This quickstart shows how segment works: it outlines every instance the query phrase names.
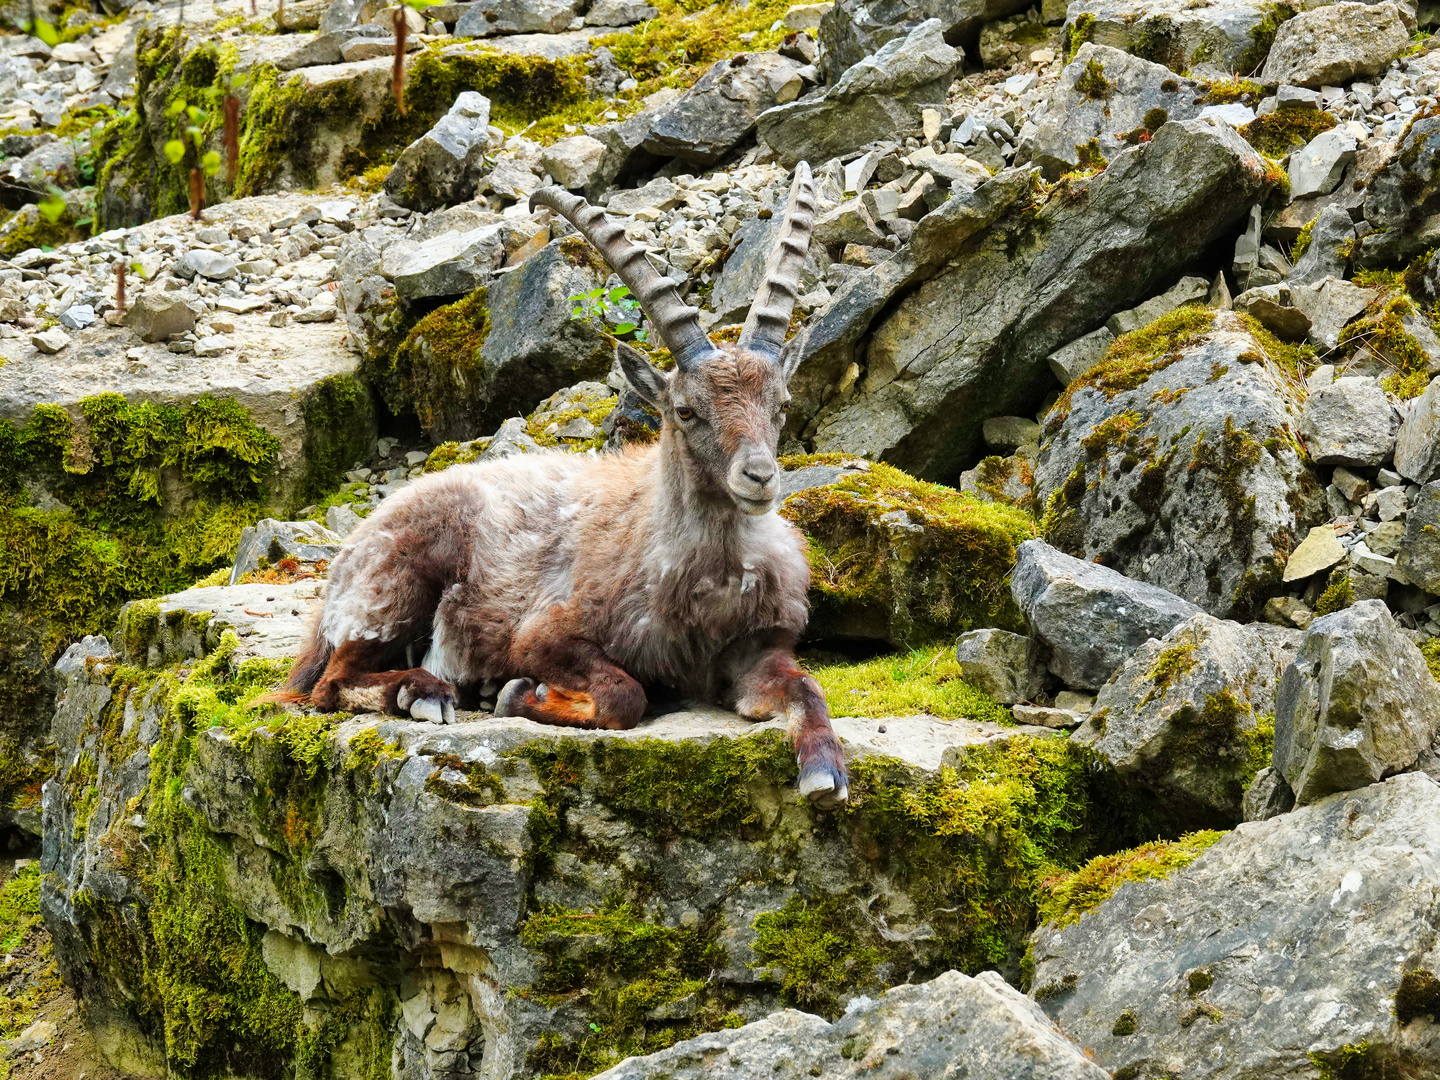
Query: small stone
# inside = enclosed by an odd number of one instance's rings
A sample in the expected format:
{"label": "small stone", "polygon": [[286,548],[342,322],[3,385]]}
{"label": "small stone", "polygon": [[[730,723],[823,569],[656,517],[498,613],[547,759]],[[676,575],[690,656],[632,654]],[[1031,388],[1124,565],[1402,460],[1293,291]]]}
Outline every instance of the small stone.
{"label": "small stone", "polygon": [[1291,627],[1306,630],[1315,617],[1314,612],[1301,601],[1292,597],[1282,596],[1272,598],[1266,602],[1261,617],[1263,621],[1274,625]]}
{"label": "small stone", "polygon": [[58,1033],[58,1027],[53,1021],[42,1019],[35,1021],[28,1026],[6,1048],[13,1053],[26,1053],[37,1050],[53,1041]]}
{"label": "small stone", "polygon": [[1312,528],[1306,537],[1290,556],[1286,564],[1282,580],[1286,583],[1302,580],[1334,567],[1345,559],[1346,550],[1337,537],[1333,526],[1327,524]]}
{"label": "small stone", "polygon": [[41,352],[47,354],[56,354],[70,343],[70,339],[62,328],[56,326],[31,336],[31,343]]}
{"label": "small stone", "polygon": [[88,304],[78,304],[70,307],[61,314],[59,320],[62,326],[71,330],[80,330],[93,324],[97,319],[94,307]]}
{"label": "small stone", "polygon": [[1041,425],[1022,417],[1002,416],[986,418],[982,427],[983,437],[988,448],[999,451],[1012,451],[1021,446],[1040,443]]}
{"label": "small stone", "polygon": [[978,689],[1006,705],[1035,698],[1043,691],[1045,683],[1045,659],[1033,638],[996,629],[982,629],[969,632],[961,636],[957,645],[956,658],[964,679]]}
{"label": "small stone", "polygon": [[1078,712],[1051,707],[1016,704],[1012,709],[1012,713],[1017,723],[1042,726],[1054,729],[1069,729],[1077,727],[1085,721],[1085,716]]}
{"label": "small stone", "polygon": [[214,357],[219,356],[234,347],[234,342],[224,335],[217,334],[199,338],[194,344],[193,349],[195,355],[199,357]]}
{"label": "small stone", "polygon": [[1332,478],[1335,485],[1350,502],[1358,502],[1370,491],[1369,482],[1342,466],[1337,466]]}
{"label": "small stone", "polygon": [[284,327],[289,321],[289,313],[283,310],[274,312],[271,314],[268,320],[269,325],[273,327]]}
{"label": "small stone", "polygon": [[198,275],[214,281],[228,280],[237,274],[235,261],[222,254],[202,248],[194,248],[186,252],[176,267],[176,271],[184,277],[191,278]]}

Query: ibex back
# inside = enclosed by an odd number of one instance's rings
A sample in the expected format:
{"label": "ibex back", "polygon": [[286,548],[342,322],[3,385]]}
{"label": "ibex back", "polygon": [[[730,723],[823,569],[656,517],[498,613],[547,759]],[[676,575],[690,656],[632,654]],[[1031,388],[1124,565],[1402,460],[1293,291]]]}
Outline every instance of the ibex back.
{"label": "ibex back", "polygon": [[617,353],[626,379],[663,417],[657,445],[597,457],[551,452],[455,467],[421,479],[388,499],[353,532],[332,565],[328,594],[312,640],[293,671],[289,687],[323,710],[385,711],[443,723],[454,719],[455,685],[503,680],[495,712],[557,725],[616,729],[633,727],[646,711],[646,688],[670,687],[686,697],[724,704],[751,719],[787,718],[800,765],[799,790],[822,808],[847,800],[847,773],[819,686],[796,663],[793,647],[806,621],[809,574],[803,538],[774,511],[780,476],[775,454],[789,399],[786,385],[792,369],[783,347],[814,218],[809,166],[798,168],[779,242],[737,344],[714,345],[670,280],[659,276],[619,226],[579,198],[549,187],[531,200],[560,212],[595,246],[639,300],[677,364],[668,375],[623,343]]}

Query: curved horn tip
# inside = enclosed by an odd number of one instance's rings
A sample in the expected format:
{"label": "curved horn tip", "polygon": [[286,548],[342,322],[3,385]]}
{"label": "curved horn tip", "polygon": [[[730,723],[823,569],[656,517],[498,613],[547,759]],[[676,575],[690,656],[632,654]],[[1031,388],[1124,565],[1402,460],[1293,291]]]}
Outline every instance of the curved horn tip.
{"label": "curved horn tip", "polygon": [[557,208],[558,198],[569,194],[558,187],[552,186],[542,187],[532,194],[528,202],[528,208],[531,213],[535,212],[538,207],[543,206],[553,209]]}

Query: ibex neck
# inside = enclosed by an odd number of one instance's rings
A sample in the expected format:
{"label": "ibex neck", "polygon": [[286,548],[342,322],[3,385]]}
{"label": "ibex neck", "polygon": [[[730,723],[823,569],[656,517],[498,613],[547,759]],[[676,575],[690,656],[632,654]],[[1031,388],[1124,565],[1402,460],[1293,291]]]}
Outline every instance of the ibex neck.
{"label": "ibex neck", "polygon": [[747,517],[727,492],[713,484],[688,454],[678,436],[666,427],[661,434],[657,465],[658,480],[655,509],[663,519],[663,536],[667,542],[699,547],[726,546]]}

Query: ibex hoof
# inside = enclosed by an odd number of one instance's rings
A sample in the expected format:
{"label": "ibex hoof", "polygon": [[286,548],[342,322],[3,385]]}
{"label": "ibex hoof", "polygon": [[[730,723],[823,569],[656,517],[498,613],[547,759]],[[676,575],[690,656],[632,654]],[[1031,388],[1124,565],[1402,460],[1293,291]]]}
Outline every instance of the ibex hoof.
{"label": "ibex hoof", "polygon": [[431,697],[417,699],[409,705],[409,711],[412,718],[439,724],[451,724],[455,722],[455,712],[453,703],[444,699]]}
{"label": "ibex hoof", "polygon": [[494,712],[495,717],[520,716],[519,707],[535,689],[535,681],[525,678],[515,678],[506,683],[499,693]]}
{"label": "ibex hoof", "polygon": [[798,785],[800,793],[818,809],[825,810],[839,809],[848,802],[848,784],[844,771],[827,765],[816,765],[806,769],[801,773]]}

